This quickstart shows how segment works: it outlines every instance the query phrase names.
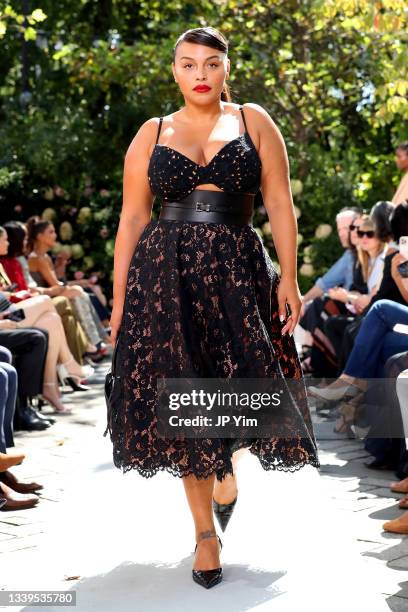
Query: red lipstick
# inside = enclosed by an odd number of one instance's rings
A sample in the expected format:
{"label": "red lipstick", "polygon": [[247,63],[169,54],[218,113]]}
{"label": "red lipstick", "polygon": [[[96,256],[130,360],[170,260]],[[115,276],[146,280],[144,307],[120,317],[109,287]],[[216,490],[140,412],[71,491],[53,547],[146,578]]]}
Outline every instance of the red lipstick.
{"label": "red lipstick", "polygon": [[194,87],[194,91],[196,91],[202,93],[207,92],[212,88],[208,86],[203,84],[204,85],[196,85],[198,86]]}

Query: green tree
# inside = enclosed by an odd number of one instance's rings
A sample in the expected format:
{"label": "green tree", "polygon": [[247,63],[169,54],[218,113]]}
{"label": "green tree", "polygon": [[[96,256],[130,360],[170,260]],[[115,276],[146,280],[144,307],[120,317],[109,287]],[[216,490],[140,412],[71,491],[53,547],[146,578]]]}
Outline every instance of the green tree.
{"label": "green tree", "polygon": [[[120,209],[123,156],[139,125],[149,117],[172,112],[183,103],[170,71],[172,48],[178,35],[187,28],[208,25],[219,28],[229,39],[232,64],[230,83],[234,101],[259,103],[266,108],[283,132],[289,153],[295,203],[299,211],[299,227],[302,235],[299,263],[308,263],[310,276],[300,279],[304,290],[329,265],[336,254],[333,237],[316,249],[317,259],[312,259],[308,247],[320,239],[314,237],[317,225],[333,224],[335,212],[347,204],[357,204],[369,208],[379,199],[389,199],[398,180],[392,159],[396,144],[407,137],[407,10],[405,0],[267,0],[225,0],[185,2],[114,0],[83,0],[79,2],[36,0],[23,15],[20,2],[0,3],[0,33],[2,48],[0,59],[0,188],[2,218],[24,218],[48,208],[55,209],[57,226],[65,220],[73,224],[73,240],[86,248],[83,257],[77,248],[71,269],[102,269],[108,283],[112,266],[113,239]],[[259,208],[256,217],[258,228],[272,254],[273,246],[265,227],[266,212]],[[85,221],[77,216],[83,208],[91,210]]]}

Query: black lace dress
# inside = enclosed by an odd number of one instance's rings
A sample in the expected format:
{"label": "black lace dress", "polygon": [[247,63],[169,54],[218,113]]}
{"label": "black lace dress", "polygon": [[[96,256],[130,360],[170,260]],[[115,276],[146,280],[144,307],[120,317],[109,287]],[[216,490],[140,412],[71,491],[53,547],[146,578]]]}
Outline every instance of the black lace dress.
{"label": "black lace dress", "polygon": [[[161,469],[179,477],[193,474],[202,479],[215,472],[218,481],[232,471],[231,455],[234,450],[245,447],[258,458],[264,469],[294,471],[308,464],[320,467],[302,372],[293,338],[287,334],[282,337],[278,312],[277,291],[279,276],[253,225],[157,220],[149,221],[143,230],[130,263],[119,345],[120,367],[124,380],[123,401],[112,421],[110,429],[114,465],[125,472],[135,468],[143,477],[151,477]],[[304,425],[305,436],[231,439],[162,439],[156,432],[157,377],[179,377],[193,371],[198,378],[215,377],[277,377],[298,379],[302,385],[293,400],[293,423],[301,418]],[[164,200],[178,200],[192,192],[197,185],[211,183],[228,192],[257,193],[260,187],[261,161],[248,132],[242,107],[240,107],[245,132],[224,146],[206,166],[199,165],[181,153],[158,142],[162,121],[161,117],[156,143],[148,169],[148,179],[153,193]]]}

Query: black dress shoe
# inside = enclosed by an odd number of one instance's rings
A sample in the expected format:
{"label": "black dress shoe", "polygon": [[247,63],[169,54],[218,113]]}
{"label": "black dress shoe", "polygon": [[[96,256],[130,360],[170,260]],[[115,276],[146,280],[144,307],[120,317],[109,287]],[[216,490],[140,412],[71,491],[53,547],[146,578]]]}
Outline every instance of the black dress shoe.
{"label": "black dress shoe", "polygon": [[29,404],[26,409],[35,417],[42,421],[47,422],[50,424],[53,424],[57,421],[52,417],[43,415],[38,411],[31,406]]}
{"label": "black dress shoe", "polygon": [[[208,589],[212,587],[221,582],[222,578],[222,567],[217,568],[208,570],[192,570],[192,576],[194,581],[198,584]],[[221,540],[217,534],[213,532],[204,532],[202,536],[199,539],[199,541],[211,537],[217,537],[222,550],[222,544]],[[194,551],[195,552],[197,548],[197,543]]]}
{"label": "black dress shoe", "polygon": [[20,430],[33,431],[35,430],[38,431],[44,430],[50,427],[51,423],[40,419],[34,414],[25,407],[25,408],[19,410],[18,419],[18,427]]}
{"label": "black dress shoe", "polygon": [[233,501],[227,504],[220,504],[213,498],[212,502],[213,506],[213,510],[215,515],[222,530],[224,532],[229,521],[232,515],[233,510],[235,505],[237,501],[237,496]]}

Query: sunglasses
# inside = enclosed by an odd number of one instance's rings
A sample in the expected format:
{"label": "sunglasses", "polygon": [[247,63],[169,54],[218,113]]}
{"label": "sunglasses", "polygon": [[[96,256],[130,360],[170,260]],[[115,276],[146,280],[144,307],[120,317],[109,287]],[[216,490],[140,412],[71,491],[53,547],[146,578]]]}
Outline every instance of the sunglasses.
{"label": "sunglasses", "polygon": [[350,231],[359,230],[357,229],[361,226],[359,225],[351,224],[349,227]]}
{"label": "sunglasses", "polygon": [[373,230],[357,230],[357,235],[360,239],[361,238],[365,236],[368,238],[373,238],[375,235],[375,231]]}

